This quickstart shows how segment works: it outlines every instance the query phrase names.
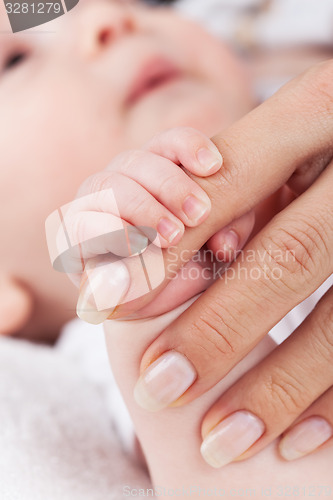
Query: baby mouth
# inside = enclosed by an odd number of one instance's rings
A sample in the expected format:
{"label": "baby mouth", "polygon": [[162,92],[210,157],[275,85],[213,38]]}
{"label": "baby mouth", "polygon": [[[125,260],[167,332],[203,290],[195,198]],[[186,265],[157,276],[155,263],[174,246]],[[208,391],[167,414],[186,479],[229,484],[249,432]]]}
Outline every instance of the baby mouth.
{"label": "baby mouth", "polygon": [[163,58],[155,58],[143,66],[139,72],[130,91],[127,101],[127,105],[131,106],[149,93],[180,77],[181,73],[179,69],[169,61]]}

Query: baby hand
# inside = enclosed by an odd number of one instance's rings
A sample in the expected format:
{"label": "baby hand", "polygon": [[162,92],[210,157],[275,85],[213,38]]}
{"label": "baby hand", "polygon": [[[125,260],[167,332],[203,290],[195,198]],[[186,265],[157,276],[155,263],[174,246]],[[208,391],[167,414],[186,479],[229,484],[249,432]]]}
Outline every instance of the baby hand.
{"label": "baby hand", "polygon": [[[78,240],[84,241],[96,235],[96,227],[105,226],[107,234],[112,228],[117,229],[125,224],[149,228],[156,231],[157,237],[154,243],[164,249],[179,242],[184,232],[185,226],[190,227],[198,226],[208,217],[211,207],[210,199],[205,192],[184,170],[198,176],[205,177],[215,173],[222,167],[222,157],[213,142],[201,133],[191,128],[175,128],[157,135],[140,150],[127,151],[116,156],[105,170],[88,178],[81,187],[78,193],[79,198],[93,194],[93,204],[88,196],[80,207],[76,221],[72,221],[80,233]],[[102,244],[96,251],[96,255],[106,253]],[[115,223],[114,216],[121,218],[123,222],[121,226]],[[153,233],[149,231],[148,237]]]}
{"label": "baby hand", "polygon": [[[132,257],[131,267],[135,261],[132,256],[141,254],[151,241],[160,249],[176,244],[181,240],[185,227],[199,226],[208,216],[211,208],[210,200],[205,192],[187,173],[203,177],[216,173],[222,165],[222,157],[213,142],[201,133],[191,128],[175,128],[157,135],[141,149],[124,152],[118,155],[105,170],[90,177],[83,183],[75,200],[51,215],[46,222],[49,248],[53,264],[56,269],[66,272],[77,285],[81,282],[82,275],[86,275],[89,267],[93,268],[102,263],[113,264],[108,272],[114,276],[121,271],[120,258]],[[149,257],[154,269],[155,283],[161,284],[156,277],[157,257],[163,268],[163,259],[161,251]],[[130,294],[129,301],[150,291],[139,290],[136,296]],[[138,290],[140,280],[133,272],[131,276]],[[138,264],[142,271],[142,263]]]}

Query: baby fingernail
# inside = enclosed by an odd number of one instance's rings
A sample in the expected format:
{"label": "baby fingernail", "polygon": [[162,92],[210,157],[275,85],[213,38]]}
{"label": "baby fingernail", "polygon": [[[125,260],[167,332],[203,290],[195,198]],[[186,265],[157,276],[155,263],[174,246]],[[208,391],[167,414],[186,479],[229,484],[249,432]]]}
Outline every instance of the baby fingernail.
{"label": "baby fingernail", "polygon": [[232,230],[230,230],[225,234],[224,241],[224,247],[227,252],[234,252],[238,250],[239,244],[239,238],[236,232]]}
{"label": "baby fingernail", "polygon": [[279,450],[281,455],[284,459],[289,461],[297,459],[314,451],[332,437],[333,437],[333,428],[323,417],[310,417],[297,424],[290,430],[287,433],[281,440],[279,444]]}
{"label": "baby fingernail", "polygon": [[182,231],[174,222],[169,219],[165,218],[161,218],[157,226],[157,230],[160,235],[166,240],[170,243],[174,241],[179,235]]}
{"label": "baby fingernail", "polygon": [[204,169],[205,171],[209,173],[211,171],[216,171],[220,168],[221,168],[223,161],[222,155],[217,151],[219,150],[213,151],[207,148],[201,148],[197,153],[197,158],[200,164]]}
{"label": "baby fingernail", "polygon": [[131,256],[142,253],[147,247],[149,243],[148,238],[145,236],[139,233],[132,231],[127,233],[128,235],[128,255]]}
{"label": "baby fingernail", "polygon": [[208,205],[201,200],[199,200],[195,195],[189,195],[185,200],[183,204],[183,210],[187,218],[192,221],[196,223],[206,215],[210,212],[210,205]]}
{"label": "baby fingernail", "polygon": [[232,261],[235,257],[240,245],[240,241],[239,237],[235,231],[231,230],[230,229],[223,237],[224,241],[223,242],[223,246],[224,260],[227,262]]}
{"label": "baby fingernail", "polygon": [[215,468],[219,468],[231,462],[240,456],[252,446],[263,434],[265,430],[265,426],[261,419],[247,411],[238,411],[227,417],[214,428],[205,438],[201,446],[201,453],[206,462],[211,466]]}
{"label": "baby fingernail", "polygon": [[77,315],[83,320],[92,324],[99,324],[106,320],[120,303],[128,290],[130,283],[130,277],[126,266],[120,261],[113,262],[97,266],[93,269],[86,267],[85,271],[87,275],[86,281],[81,289],[77,305]]}
{"label": "baby fingernail", "polygon": [[139,406],[149,411],[158,411],[166,407],[177,400],[193,383],[197,376],[196,370],[187,358],[181,354],[175,351],[169,351],[160,356],[157,360],[150,365],[140,377],[134,389],[134,397]]}

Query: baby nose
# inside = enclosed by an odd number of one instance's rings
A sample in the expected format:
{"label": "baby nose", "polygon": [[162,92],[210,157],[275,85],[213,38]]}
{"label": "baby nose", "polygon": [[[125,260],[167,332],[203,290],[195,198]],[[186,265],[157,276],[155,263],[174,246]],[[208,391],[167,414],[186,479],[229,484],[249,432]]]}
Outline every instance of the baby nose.
{"label": "baby nose", "polygon": [[107,48],[111,44],[121,37],[134,31],[134,21],[133,14],[125,4],[107,1],[94,0],[84,2],[80,7],[80,12],[77,12],[78,16],[78,39],[80,52],[84,57],[93,58],[97,56]]}

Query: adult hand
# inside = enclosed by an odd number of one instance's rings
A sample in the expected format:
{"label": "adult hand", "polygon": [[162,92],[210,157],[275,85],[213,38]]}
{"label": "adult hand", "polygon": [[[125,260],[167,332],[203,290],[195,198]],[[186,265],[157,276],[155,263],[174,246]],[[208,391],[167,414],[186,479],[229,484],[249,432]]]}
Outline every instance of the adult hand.
{"label": "adult hand", "polygon": [[[232,228],[232,222],[252,210],[287,183],[296,195],[303,194],[324,170],[328,170],[318,186],[303,195],[297,203],[279,215],[289,219],[284,226],[276,227],[279,231],[278,239],[274,228],[274,238],[280,241],[281,251],[286,251],[284,240],[290,238],[284,229],[293,231],[296,223],[303,224],[295,228],[301,233],[303,226],[310,231],[309,239],[322,221],[328,224],[332,206],[330,200],[326,203],[324,198],[318,208],[316,196],[320,196],[320,186],[331,182],[331,162],[333,155],[332,141],[333,135],[333,86],[330,81],[333,71],[333,60],[318,65],[286,85],[272,97],[223,133],[215,137],[214,141],[223,154],[224,160],[223,167],[214,175],[207,178],[192,177],[208,194],[212,203],[211,215],[199,228],[187,228],[185,235],[177,246],[164,251],[165,280],[160,286],[136,300],[132,300],[133,292],[138,286],[140,272],[142,265],[138,257],[126,261],[132,281],[122,302],[110,314],[109,319],[123,318],[134,313],[139,317],[146,317],[161,311],[155,305],[163,287],[172,285],[176,270],[184,266],[207,241],[222,228]],[[321,272],[311,287],[305,287],[302,298],[307,296],[324,281],[325,272]],[[265,219],[269,220],[280,207],[272,206]],[[147,146],[147,150],[157,154],[156,145],[153,140]],[[295,241],[289,243],[296,245],[298,254],[302,252],[301,242]],[[267,229],[262,236],[272,234]],[[89,185],[83,194],[89,194]],[[326,229],[320,228],[320,235]],[[96,190],[96,184],[90,187]],[[324,261],[329,265],[329,258]]]}
{"label": "adult hand", "polygon": [[[333,273],[333,202],[332,198],[333,176],[333,61],[316,66],[284,87],[278,93],[214,140],[224,157],[223,169],[211,178],[198,181],[212,199],[212,212],[207,222],[199,230],[190,229],[177,249],[179,264],[183,264],[182,253],[187,248],[197,249],[218,229],[251,209],[287,182],[293,191],[300,196],[272,219],[250,242],[222,279],[216,282],[179,318],[154,341],[143,356],[140,379],[136,391],[138,402],[147,408],[155,410],[171,404],[179,405],[187,403],[204,393],[225,376],[266,334],[281,318],[318,288]],[[287,439],[282,440],[281,449],[286,458],[293,458],[312,450],[332,436],[333,330],[333,289],[326,294],[311,314],[290,338],[226,392],[213,407],[204,419],[202,433],[204,438],[203,455],[210,464],[218,467],[239,457],[245,458],[256,453],[284,431],[297,419],[316,415],[310,435],[313,439],[297,439],[303,433],[295,427]],[[186,373],[189,365],[195,370],[196,380],[191,379],[185,393],[183,379],[180,393],[176,390],[165,399],[163,389],[167,381],[173,381],[179,373]],[[233,425],[241,426],[239,442],[233,442],[231,457],[226,451],[230,446],[229,432]],[[175,351],[178,365],[165,360],[172,359]],[[290,442],[296,449],[290,451]]]}
{"label": "adult hand", "polygon": [[[300,196],[274,217],[252,240],[222,278],[217,281],[185,312],[152,343],[143,356],[140,379],[136,391],[137,400],[147,408],[155,410],[172,404],[181,405],[198,397],[216,384],[258,343],[277,322],[321,285],[333,272],[333,205],[331,193],[333,182],[333,62],[329,61],[313,68],[287,85],[274,96],[214,140],[224,157],[224,164],[220,171],[207,179],[195,179],[209,194],[212,204],[211,214],[203,226],[188,229],[179,245],[170,252],[164,251],[166,278],[186,264],[198,249],[216,232],[252,209],[286,183]],[[213,466],[220,466],[240,456],[244,458],[257,452],[285,430],[307,410],[306,416],[317,415],[315,437],[310,448],[331,437],[333,420],[329,405],[333,376],[333,348],[332,289],[324,297],[309,317],[287,341],[227,391],[208,413],[202,427],[204,456]],[[161,286],[144,297],[121,304],[111,316],[116,319],[138,310],[141,317],[156,314]],[[232,448],[226,430],[241,424],[243,429],[241,442],[234,441]],[[305,450],[287,451],[288,438],[284,438],[281,449],[287,459]],[[197,376],[177,385],[174,378],[194,371]],[[176,389],[165,398],[164,384],[171,380]],[[289,437],[289,447],[301,433],[295,426]],[[128,263],[131,274],[140,262],[134,257]],[[133,278],[129,292],[138,285]],[[233,448],[232,457],[224,451]],[[175,350],[178,366],[173,362]]]}

